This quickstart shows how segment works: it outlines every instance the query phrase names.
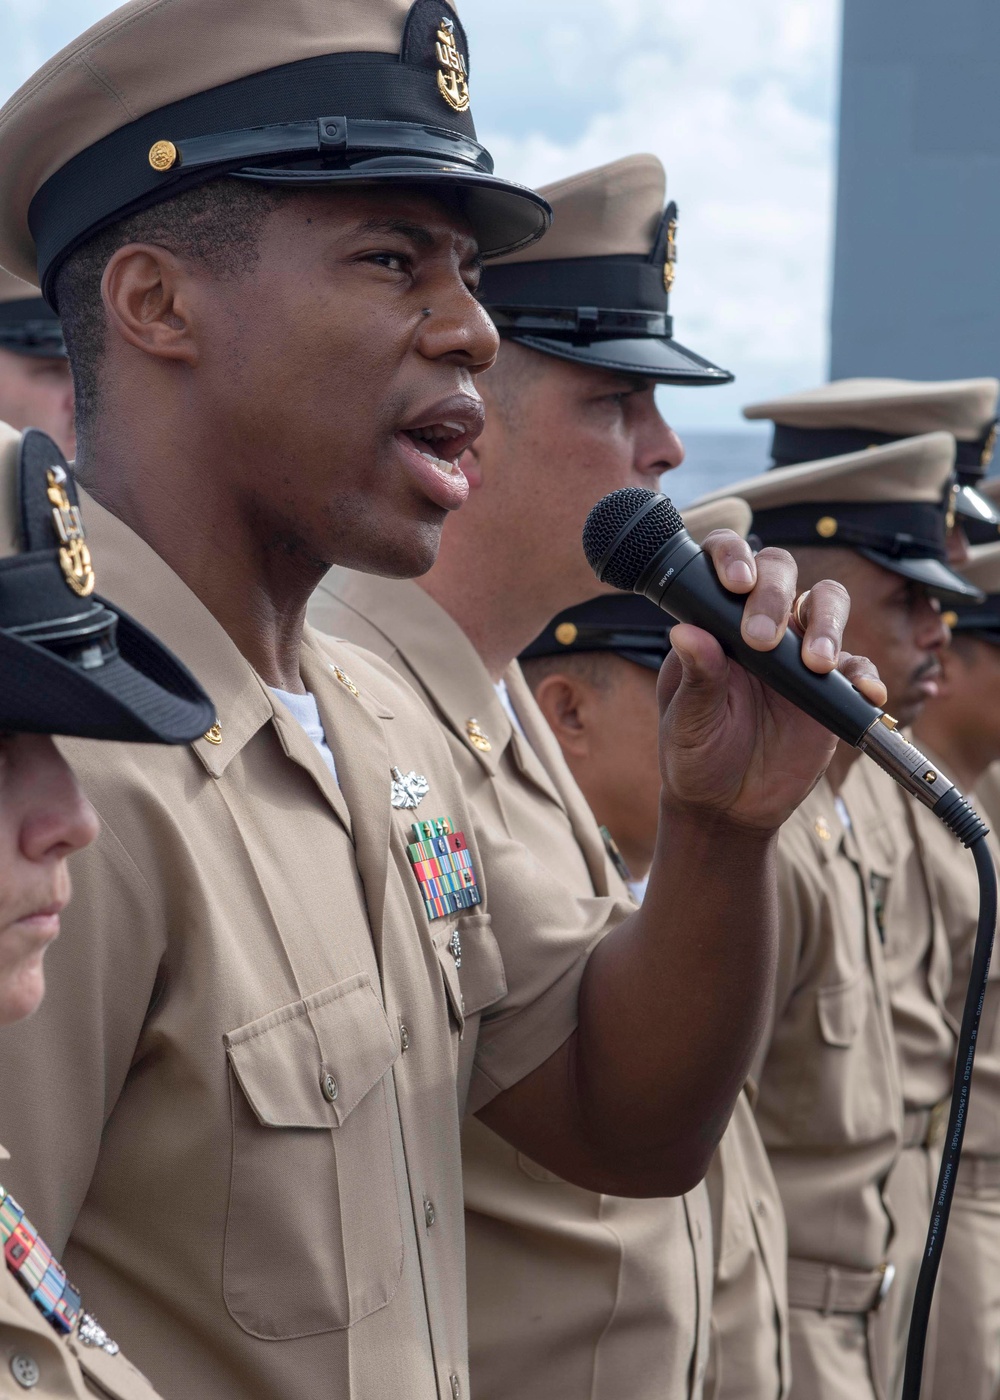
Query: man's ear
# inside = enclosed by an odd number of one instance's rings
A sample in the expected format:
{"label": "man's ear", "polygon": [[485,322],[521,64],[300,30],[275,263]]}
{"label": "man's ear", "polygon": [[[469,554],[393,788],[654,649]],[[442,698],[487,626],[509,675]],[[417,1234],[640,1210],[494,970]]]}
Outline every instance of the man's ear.
{"label": "man's ear", "polygon": [[534,691],[535,699],[566,756],[583,759],[589,756],[591,746],[587,723],[588,708],[587,684],[574,675],[556,672],[544,676]]}
{"label": "man's ear", "polygon": [[189,278],[181,261],[169,251],[156,245],[130,244],[115,251],[102,276],[102,296],[110,328],[131,346],[155,358],[171,360],[193,366],[198,360],[197,346],[192,333],[189,296]]}

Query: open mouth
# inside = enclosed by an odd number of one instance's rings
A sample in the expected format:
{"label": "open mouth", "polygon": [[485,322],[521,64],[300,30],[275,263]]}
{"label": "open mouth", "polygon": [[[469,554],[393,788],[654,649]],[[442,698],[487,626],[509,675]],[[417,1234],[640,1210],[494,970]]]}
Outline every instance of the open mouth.
{"label": "open mouth", "polygon": [[469,428],[461,423],[445,421],[401,430],[401,435],[410,440],[417,452],[436,468],[447,475],[459,474],[458,462],[471,436]]}

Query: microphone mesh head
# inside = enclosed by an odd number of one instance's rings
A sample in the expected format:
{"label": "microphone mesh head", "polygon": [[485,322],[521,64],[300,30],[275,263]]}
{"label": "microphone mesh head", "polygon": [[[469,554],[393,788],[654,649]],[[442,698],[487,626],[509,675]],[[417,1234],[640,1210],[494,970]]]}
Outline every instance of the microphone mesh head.
{"label": "microphone mesh head", "polygon": [[[589,562],[602,581],[624,591],[630,591],[656,553],[671,537],[684,528],[682,518],[668,498],[644,488],[628,487],[612,492],[597,503],[588,516],[583,533],[583,548]],[[650,501],[656,502],[621,539],[608,560],[602,565],[602,561],[622,529]]]}

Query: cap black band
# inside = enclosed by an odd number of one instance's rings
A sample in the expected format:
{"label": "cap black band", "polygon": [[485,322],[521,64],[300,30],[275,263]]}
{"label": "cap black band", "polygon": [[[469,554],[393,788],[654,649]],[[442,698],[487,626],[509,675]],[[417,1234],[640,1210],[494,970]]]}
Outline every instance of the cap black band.
{"label": "cap black band", "polygon": [[[913,435],[852,428],[809,428],[775,423],[771,452],[774,467],[784,467],[853,453],[899,441]],[[976,440],[957,441],[956,464],[960,484],[973,485],[984,475],[991,459],[996,438],[997,420],[993,420]]]}
{"label": "cap black band", "polygon": [[60,357],[66,352],[60,323],[42,297],[35,297],[0,303],[0,348],[37,354],[47,351],[54,357]]}
{"label": "cap black band", "polygon": [[[279,161],[287,169],[289,155],[304,162],[298,169],[353,166],[358,156],[401,151],[490,173],[493,163],[477,142],[471,111],[450,111],[443,102],[434,70],[402,63],[393,54],[351,53],[319,56],[263,71],[165,106],[113,132],[74,157],[42,185],[31,202],[27,218],[37,246],[40,281],[47,300],[52,301],[52,281],[63,259],[101,228],[217,176]],[[152,167],[149,151],[158,142],[172,142],[183,158],[163,172]],[[374,145],[373,122],[390,124],[380,132],[387,144]],[[329,123],[337,124],[333,133],[323,131]],[[320,113],[340,114],[317,121]]]}
{"label": "cap black band", "polygon": [[842,502],[816,503],[811,502],[754,511],[752,528],[764,545],[853,547],[867,549],[895,558],[932,558],[944,562],[946,557],[944,512],[940,504],[921,502]]}
{"label": "cap black band", "polygon": [[549,335],[562,334],[669,337],[673,332],[661,265],[654,265],[640,254],[587,258],[543,260],[485,267],[478,294],[502,333],[514,334],[537,330]]}

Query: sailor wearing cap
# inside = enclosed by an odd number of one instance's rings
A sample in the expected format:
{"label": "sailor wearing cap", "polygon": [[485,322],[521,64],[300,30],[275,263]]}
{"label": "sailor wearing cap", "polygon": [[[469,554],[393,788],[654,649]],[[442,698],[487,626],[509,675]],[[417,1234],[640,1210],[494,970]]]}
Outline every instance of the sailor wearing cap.
{"label": "sailor wearing cap", "polygon": [[[896,889],[892,862],[857,816],[850,784],[866,765],[854,750],[841,745],[823,781],[784,828],[780,845],[781,945],[776,1012],[757,1068],[760,1087],[757,1117],[784,1200],[789,1238],[789,1291],[793,1394],[828,1400],[886,1397],[900,1353],[876,1350],[880,1317],[895,1299],[898,1239],[883,1188],[903,1142],[903,1084],[888,1000],[887,969],[899,981],[900,941],[918,937],[926,960],[933,934],[923,884]],[[943,489],[953,470],[954,444],[948,434],[936,433],[759,476],[731,488],[754,509],[753,531],[766,546],[786,546],[794,553],[805,581],[828,572],[841,579],[857,600],[844,635],[848,645],[868,649],[885,675],[890,709],[901,723],[911,723],[931,693],[947,631],[937,600],[978,599],[978,591],[946,564]],[[894,1319],[909,1312],[913,1280],[906,1277]],[[953,1045],[942,1045],[942,1098]],[[881,794],[885,814],[895,812],[893,792]]]}
{"label": "sailor wearing cap", "polygon": [[50,434],[64,452],[72,458],[75,442],[72,380],[59,320],[35,288],[0,268],[0,420],[20,429],[33,426]]}
{"label": "sailor wearing cap", "polygon": [[[185,669],[150,634],[95,593],[103,560],[91,557],[65,461],[53,441],[36,429],[22,436],[0,422],[0,798],[0,1028],[35,1012],[44,993],[43,960],[71,891],[67,857],[90,844],[98,833],[98,819],[51,734],[169,744],[188,743],[215,719],[211,703]],[[154,1392],[96,1320],[15,1196],[0,1184],[0,1239],[4,1264],[0,1277],[0,1392],[8,1396],[27,1391],[46,1398],[100,1396],[124,1400],[155,1400]],[[9,1182],[9,1157],[0,1147],[0,1178]]]}
{"label": "sailor wearing cap", "polygon": [[[45,65],[0,112],[0,263],[37,281],[61,315],[78,390],[78,473],[92,537],[112,550],[106,593],[162,633],[208,685],[219,714],[202,739],[173,754],[68,741],[105,828],[76,864],[77,899],[53,955],[47,1003],[0,1044],[1,1129],[50,1239],[151,1377],[173,1394],[245,1400],[468,1396],[459,1118],[468,1107],[547,1170],[620,1195],[681,1194],[702,1175],[752,1055],[773,954],[773,834],[829,758],[829,736],[756,686],[753,704],[772,706],[779,781],[759,784],[759,734],[726,704],[731,677],[716,643],[695,628],[685,633],[664,754],[666,823],[644,907],[573,898],[524,847],[475,816],[441,730],[391,666],[302,626],[308,597],[333,563],[411,577],[432,563],[446,513],[462,504],[469,485],[456,462],[482,426],[474,378],[494,361],[497,334],[475,296],[481,258],[530,243],[550,217],[544,198],[497,178],[471,124],[469,54],[456,12],[442,0],[286,0],[130,0]],[[756,567],[744,541],[728,536],[717,553],[773,646],[794,600],[794,572],[784,557]],[[842,615],[819,594],[809,619],[836,662]],[[726,717],[709,755],[673,762],[719,705]],[[705,1015],[662,1016],[681,985]],[[883,694],[868,665],[849,669],[872,697]],[[683,920],[666,891],[685,887]]]}
{"label": "sailor wearing cap", "polygon": [[[643,597],[617,593],[603,594],[561,612],[519,658],[524,677],[559,742],[565,760],[599,823],[636,899],[642,899],[655,844],[660,788],[656,751],[656,677],[669,650],[669,617]],[[787,1243],[781,1198],[753,1115],[754,1085],[749,1080],[705,1178],[712,1211],[713,1265],[711,1346],[704,1391],[707,1400],[747,1397],[768,1400],[787,1395],[791,1384],[787,1318]],[[752,518],[745,502],[732,498],[684,509],[685,527],[699,543],[715,529],[731,529],[745,536]]]}
{"label": "sailor wearing cap", "polygon": [[[938,1330],[933,1372],[925,1381],[925,1392],[936,1400],[993,1400],[1000,1390],[1000,1038],[1000,972],[994,962],[983,1012],[984,1031],[977,1042],[972,1098],[938,1286]],[[974,548],[961,571],[985,596],[983,603],[957,602],[944,614],[953,636],[942,656],[937,696],[924,708],[914,727],[923,752],[940,764],[978,804],[978,786],[990,765],[1000,760],[1000,543]],[[968,858],[938,820],[913,812],[923,844],[926,865],[940,907],[951,950],[952,968],[948,1007],[955,1024],[961,1023],[978,917],[979,887]],[[996,860],[1000,856],[996,833],[988,836]]]}
{"label": "sailor wearing cap", "polygon": [[956,472],[950,491],[952,512],[958,529],[949,533],[949,551],[953,562],[961,562],[967,544],[996,541],[1000,527],[1000,514],[992,503],[984,499],[979,490],[993,456],[997,433],[997,412],[1000,383],[996,378],[938,381],[862,378],[841,380],[744,408],[744,416],[751,420],[773,420],[772,458],[775,466],[785,466],[859,450],[911,436],[946,430],[956,439]]}
{"label": "sailor wearing cap", "polygon": [[[443,724],[477,811],[528,846],[549,875],[583,899],[626,891],[603,851],[600,833],[527,689],[514,657],[557,610],[591,596],[596,583],[579,544],[587,510],[606,492],[625,485],[657,486],[662,472],[680,464],[684,448],[657,408],[656,388],[727,383],[731,376],[675,341],[667,307],[677,259],[677,208],[666,200],[666,173],[657,157],[638,153],[540,189],[553,210],[553,228],[535,248],[488,263],[479,292],[503,337],[497,364],[481,380],[487,415],[485,431],[463,460],[473,491],[461,513],[448,522],[436,566],[414,584],[336,571],[320,585],[309,610],[314,626],[378,651],[418,688]],[[463,1132],[472,1382],[481,1400],[575,1395],[649,1397],[699,1395],[709,1350],[712,1265],[708,1199],[701,1185],[682,1200],[636,1201],[579,1191],[512,1149],[477,1119],[468,1119]],[[780,1340],[772,1323],[769,1350],[761,1394],[777,1397]],[[760,1261],[755,1283],[771,1298],[766,1266]],[[656,781],[649,841],[654,841],[660,797]],[[758,1356],[751,1350],[733,1368],[750,1368]]]}

